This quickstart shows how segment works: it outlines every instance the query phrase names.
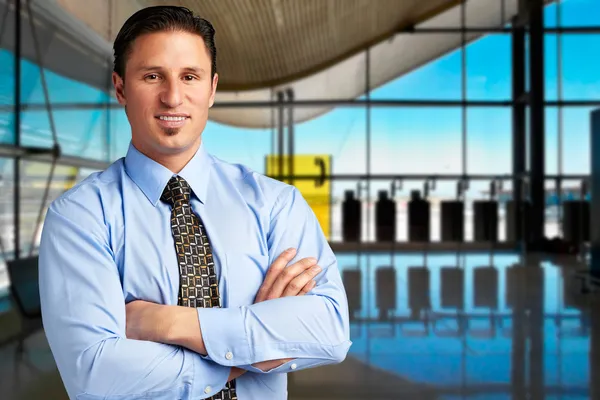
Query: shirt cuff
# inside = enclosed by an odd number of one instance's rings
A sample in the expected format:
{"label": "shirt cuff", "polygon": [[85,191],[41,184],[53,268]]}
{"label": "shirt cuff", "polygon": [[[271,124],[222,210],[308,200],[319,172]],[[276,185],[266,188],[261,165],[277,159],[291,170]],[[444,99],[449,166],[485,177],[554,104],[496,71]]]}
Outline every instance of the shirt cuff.
{"label": "shirt cuff", "polygon": [[207,352],[207,356],[214,362],[223,366],[235,366],[253,363],[252,356],[245,329],[243,313],[248,311],[245,307],[239,307],[237,308],[197,308],[198,316],[204,344]]}
{"label": "shirt cuff", "polygon": [[193,357],[193,367],[194,375],[192,387],[193,398],[207,398],[221,391],[225,386],[231,372],[231,368],[223,366],[204,360],[195,353],[186,350],[186,353]]}
{"label": "shirt cuff", "polygon": [[300,371],[304,369],[313,368],[322,365],[330,364],[333,363],[329,360],[309,359],[294,359],[268,371],[264,371],[251,365],[239,367],[250,372],[261,374],[290,373],[296,371]]}

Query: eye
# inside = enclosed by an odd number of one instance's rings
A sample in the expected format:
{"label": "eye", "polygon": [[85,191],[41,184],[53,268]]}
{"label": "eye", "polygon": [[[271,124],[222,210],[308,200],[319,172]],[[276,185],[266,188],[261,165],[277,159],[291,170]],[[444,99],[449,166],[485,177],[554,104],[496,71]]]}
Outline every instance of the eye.
{"label": "eye", "polygon": [[184,80],[189,81],[195,80],[197,78],[193,75],[185,75],[184,78]]}
{"label": "eye", "polygon": [[158,75],[156,74],[150,74],[145,77],[146,80],[156,80],[158,79]]}

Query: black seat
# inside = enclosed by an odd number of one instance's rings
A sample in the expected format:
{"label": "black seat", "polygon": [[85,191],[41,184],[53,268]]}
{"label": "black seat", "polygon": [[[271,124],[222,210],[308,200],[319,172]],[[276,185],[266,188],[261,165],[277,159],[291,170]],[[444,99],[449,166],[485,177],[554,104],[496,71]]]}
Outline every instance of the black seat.
{"label": "black seat", "polygon": [[32,370],[39,370],[25,356],[26,351],[25,346],[25,341],[32,335],[41,331],[43,327],[41,313],[41,305],[39,291],[38,264],[38,255],[14,260],[7,261],[7,266],[10,282],[10,293],[13,300],[20,315],[21,323],[21,328],[17,338],[17,343],[15,361],[15,367],[16,381],[19,381],[19,362],[21,362]]}
{"label": "black seat", "polygon": [[33,257],[22,258],[15,260],[8,261],[7,265],[11,286],[11,294],[18,307],[20,313],[25,317],[29,319],[41,319],[41,309],[39,292],[38,269],[38,256],[31,256]]}

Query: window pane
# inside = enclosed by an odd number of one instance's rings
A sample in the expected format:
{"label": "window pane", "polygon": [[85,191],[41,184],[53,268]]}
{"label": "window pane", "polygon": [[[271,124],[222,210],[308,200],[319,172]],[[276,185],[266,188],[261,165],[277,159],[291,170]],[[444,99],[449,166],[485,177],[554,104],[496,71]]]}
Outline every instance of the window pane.
{"label": "window pane", "polygon": [[110,114],[109,129],[109,143],[110,155],[109,159],[111,162],[126,155],[131,138],[131,128],[128,120],[123,108],[111,108],[109,112]]}
{"label": "window pane", "polygon": [[260,173],[265,173],[265,168],[266,156],[271,153],[271,129],[256,129],[236,127],[209,120],[202,134],[202,139],[208,152],[227,162],[242,164]]}
{"label": "window pane", "polygon": [[[554,101],[558,100],[558,56],[557,46],[559,39],[564,46],[564,35],[562,35],[560,40],[557,34],[545,34],[544,49],[544,68],[545,90],[545,99],[549,101]],[[563,89],[562,95],[564,98],[564,87]],[[564,47],[562,51],[564,52]]]}
{"label": "window pane", "polygon": [[4,112],[0,111],[0,143],[5,144],[15,144],[14,136],[15,137],[13,118],[14,119],[14,112]]}
{"label": "window pane", "polygon": [[476,107],[467,110],[467,173],[472,174],[512,174],[512,110],[508,107],[482,108]]}
{"label": "window pane", "polygon": [[[3,49],[0,49],[0,106],[14,105],[14,58],[13,53]],[[0,11],[2,8],[0,5]],[[2,30],[0,26],[0,32]]]}
{"label": "window pane", "polygon": [[[600,65],[600,52],[593,49],[600,49],[600,34],[566,34],[562,36],[563,46],[562,58],[563,68],[563,74],[562,79],[564,90],[564,99],[577,100],[600,100],[600,75],[598,72],[598,65]],[[598,5],[600,8],[600,1]]]}
{"label": "window pane", "polygon": [[[511,43],[512,41],[510,35],[504,34],[495,34],[493,35],[488,35],[468,45],[466,57],[467,93],[468,100],[510,100],[512,92],[512,79],[511,68],[512,58]],[[495,61],[490,62],[491,58]]]}
{"label": "window pane", "polygon": [[337,108],[319,117],[296,125],[295,130],[295,146],[297,154],[327,154],[331,156],[332,174],[364,174],[366,170],[366,109],[350,107],[348,108]]}
{"label": "window pane", "polygon": [[[53,111],[54,121],[58,139],[64,154],[74,156],[99,160],[108,160],[107,144],[107,112],[105,108],[95,110],[59,110]],[[52,147],[53,139],[47,111],[24,111],[22,115],[21,142],[23,146],[29,146]]]}
{"label": "window pane", "polygon": [[562,26],[600,26],[600,3],[596,0],[562,0],[560,3],[560,11],[561,15],[560,22]]}
{"label": "window pane", "polygon": [[563,110],[563,151],[564,173],[569,174],[591,174],[590,161],[590,136],[591,132],[590,119],[590,115],[594,108],[592,107],[565,107]]}
{"label": "window pane", "polygon": [[558,0],[549,4],[544,7],[544,26],[548,28],[555,28],[557,25],[557,4],[562,0]]}
{"label": "window pane", "polygon": [[[15,141],[13,121],[14,91],[14,70],[13,66],[14,60],[12,53],[3,49],[0,49],[0,133],[0,143],[7,144],[14,144]],[[2,12],[4,5],[0,4],[0,12]],[[2,26],[0,26],[0,34],[2,31]]]}
{"label": "window pane", "polygon": [[[51,103],[97,103],[101,104],[109,101],[109,95],[104,92],[83,83],[70,79],[66,78],[46,69],[45,70],[45,79],[48,86],[48,92]],[[27,60],[21,60],[21,79],[22,103],[44,104],[45,100],[41,76],[39,66]]]}
{"label": "window pane", "polygon": [[[545,173],[551,175],[559,174],[559,149],[558,126],[559,111],[557,107],[545,107],[545,114]],[[563,147],[564,145],[564,133],[563,135]],[[564,167],[564,160],[563,165]]]}
{"label": "window pane", "polygon": [[457,174],[462,172],[461,133],[462,118],[461,109],[456,107],[440,108],[427,107],[425,108],[373,108],[371,120],[372,124],[372,150],[371,165],[372,173],[387,174]]}

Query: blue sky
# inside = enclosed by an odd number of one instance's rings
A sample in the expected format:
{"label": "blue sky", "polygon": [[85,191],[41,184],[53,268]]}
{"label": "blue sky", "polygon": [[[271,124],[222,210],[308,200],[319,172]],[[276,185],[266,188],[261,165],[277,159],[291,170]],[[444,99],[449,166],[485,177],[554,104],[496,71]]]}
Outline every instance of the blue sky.
{"label": "blue sky", "polygon": [[[425,173],[456,174],[462,172],[461,108],[372,108],[372,138],[371,173]],[[305,154],[326,153],[333,155],[333,173],[364,173],[366,169],[366,114],[363,108],[339,108],[323,116],[296,126],[296,152]],[[467,110],[467,173],[482,174],[506,174],[511,172],[511,108],[495,107]],[[124,155],[130,136],[129,126],[122,110],[110,111],[110,119],[101,111],[55,111],[55,119],[61,142],[67,154],[96,158],[105,156],[103,132],[110,126],[110,159]],[[509,100],[511,93],[511,38],[507,33],[487,36],[467,46],[467,97],[473,100]],[[459,49],[372,91],[373,99],[461,99],[461,50]],[[551,175],[559,172],[577,174],[589,173],[589,107],[565,107],[562,112],[564,138],[562,169],[558,164],[558,109],[546,108],[546,171]],[[570,34],[561,36],[563,100],[600,100],[600,50],[600,35]],[[243,163],[260,172],[264,172],[264,158],[271,150],[271,130],[242,129],[209,122],[204,135],[209,150],[225,160]],[[106,102],[106,95],[97,90],[53,74],[47,74],[52,102]],[[565,0],[561,8],[561,23],[565,26],[600,25],[600,0]],[[46,114],[41,112],[24,112],[22,143],[26,145],[50,145],[49,121]],[[557,35],[546,35],[546,97],[550,100],[557,100]],[[38,67],[24,61],[22,91],[25,101],[39,103],[43,100]],[[0,51],[0,104],[12,104],[12,54]],[[0,114],[0,142],[13,141],[12,116]],[[556,26],[556,5],[546,7],[546,26]],[[355,186],[355,182],[335,182],[335,192]],[[446,195],[453,194],[455,183],[449,183],[438,188]],[[389,182],[375,182],[373,187],[389,187]],[[421,187],[423,182],[412,182],[404,187]],[[488,182],[471,187],[483,188]]]}

